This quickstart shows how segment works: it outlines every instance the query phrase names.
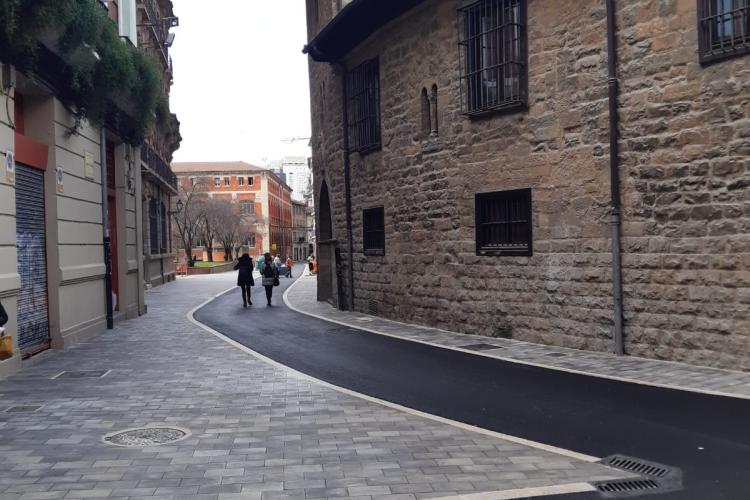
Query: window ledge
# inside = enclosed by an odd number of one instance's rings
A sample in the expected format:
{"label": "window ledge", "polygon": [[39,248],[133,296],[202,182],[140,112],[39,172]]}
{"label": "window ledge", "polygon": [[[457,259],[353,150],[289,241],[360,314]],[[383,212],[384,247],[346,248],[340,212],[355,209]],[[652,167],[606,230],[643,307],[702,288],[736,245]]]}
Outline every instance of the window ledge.
{"label": "window ledge", "polygon": [[523,101],[520,101],[476,111],[465,111],[463,114],[472,120],[478,120],[497,115],[514,113],[519,112],[524,112],[528,110],[527,102]]}
{"label": "window ledge", "polygon": [[364,255],[369,256],[384,256],[386,251],[382,250],[378,250],[372,249],[374,250],[364,250]]}
{"label": "window ledge", "polygon": [[706,66],[715,63],[741,56],[750,54],[750,45],[737,47],[731,50],[722,51],[716,50],[703,53],[700,56],[700,64]]}
{"label": "window ledge", "polygon": [[502,256],[525,257],[530,257],[534,254],[531,249],[515,250],[498,250],[500,249],[484,250],[479,249],[475,252],[477,256]]}

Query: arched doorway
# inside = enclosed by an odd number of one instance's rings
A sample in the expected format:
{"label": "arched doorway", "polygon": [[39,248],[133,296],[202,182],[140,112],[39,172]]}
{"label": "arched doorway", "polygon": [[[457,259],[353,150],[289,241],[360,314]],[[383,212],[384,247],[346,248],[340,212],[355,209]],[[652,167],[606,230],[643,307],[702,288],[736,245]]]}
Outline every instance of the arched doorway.
{"label": "arched doorway", "polygon": [[333,228],[330,199],[327,185],[324,180],[321,185],[318,205],[317,209],[318,219],[317,224],[319,229],[318,252],[318,300],[330,302],[335,305],[337,303],[334,291],[336,290],[336,276],[335,255],[336,241],[333,237]]}

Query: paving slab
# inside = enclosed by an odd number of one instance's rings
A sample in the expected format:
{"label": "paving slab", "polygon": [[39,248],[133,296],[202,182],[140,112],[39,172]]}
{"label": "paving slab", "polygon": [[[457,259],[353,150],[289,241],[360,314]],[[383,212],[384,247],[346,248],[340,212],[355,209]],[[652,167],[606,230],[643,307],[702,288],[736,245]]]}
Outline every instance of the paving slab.
{"label": "paving slab", "polygon": [[[115,325],[115,329],[65,351],[55,351],[36,364],[0,382],[3,406],[41,406],[33,412],[0,412],[0,498],[162,498],[167,499],[396,498],[425,498],[516,489],[520,487],[597,481],[627,477],[625,473],[594,463],[489,436],[404,412],[337,391],[263,361],[219,339],[188,320],[187,312],[207,299],[231,287],[235,279],[233,274],[184,278],[147,292],[148,315]],[[112,446],[103,437],[120,430],[157,426],[186,430],[188,435],[175,443],[144,447]],[[54,378],[63,371],[107,370],[105,377]],[[263,316],[249,316],[247,329]]]}

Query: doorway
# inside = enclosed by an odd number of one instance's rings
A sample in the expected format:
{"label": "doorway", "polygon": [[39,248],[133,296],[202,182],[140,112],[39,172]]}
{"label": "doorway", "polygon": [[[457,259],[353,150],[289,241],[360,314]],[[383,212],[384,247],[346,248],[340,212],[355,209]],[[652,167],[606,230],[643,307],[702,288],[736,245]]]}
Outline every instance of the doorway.
{"label": "doorway", "polygon": [[318,246],[318,301],[325,301],[330,303],[336,305],[337,298],[334,293],[335,287],[336,271],[335,254],[336,242],[333,238],[331,210],[329,193],[326,182],[323,181],[320,191],[318,213],[318,225],[320,232],[320,240]]}

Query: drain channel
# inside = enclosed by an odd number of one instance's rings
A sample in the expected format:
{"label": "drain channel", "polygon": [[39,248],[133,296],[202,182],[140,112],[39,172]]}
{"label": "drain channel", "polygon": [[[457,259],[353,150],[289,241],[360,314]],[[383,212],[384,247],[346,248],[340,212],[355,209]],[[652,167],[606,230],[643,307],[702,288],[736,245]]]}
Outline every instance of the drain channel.
{"label": "drain channel", "polygon": [[660,485],[655,481],[650,479],[637,479],[635,480],[625,480],[611,481],[597,484],[597,489],[603,493],[616,493],[614,494],[630,493],[639,494],[645,491],[660,489]]}
{"label": "drain channel", "polygon": [[468,350],[477,351],[482,351],[496,349],[502,349],[502,347],[485,343],[480,343],[478,344],[474,344],[458,346],[460,348]]}
{"label": "drain channel", "polygon": [[682,490],[682,474],[679,469],[653,462],[623,455],[612,455],[601,460],[601,464],[641,476],[629,479],[606,481],[594,484],[604,498],[625,498],[649,494],[657,494]]}
{"label": "drain channel", "polygon": [[629,457],[616,455],[607,458],[603,462],[607,465],[624,470],[648,476],[659,478],[665,477],[669,473],[670,468],[655,463]]}

